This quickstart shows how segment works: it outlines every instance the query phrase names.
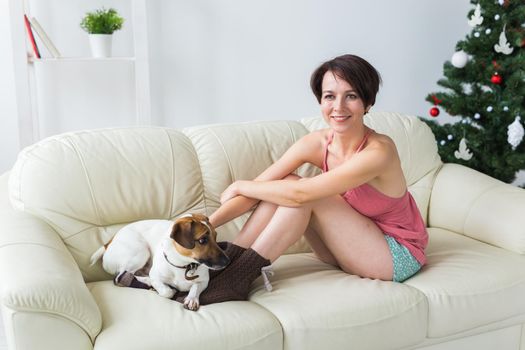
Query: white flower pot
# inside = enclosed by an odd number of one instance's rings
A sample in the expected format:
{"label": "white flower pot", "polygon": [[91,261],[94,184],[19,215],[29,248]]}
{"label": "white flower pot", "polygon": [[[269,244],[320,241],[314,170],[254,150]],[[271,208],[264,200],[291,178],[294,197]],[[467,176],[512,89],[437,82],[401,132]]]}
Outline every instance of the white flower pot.
{"label": "white flower pot", "polygon": [[89,34],[90,45],[93,57],[98,58],[107,57],[111,57],[112,51],[112,34]]}

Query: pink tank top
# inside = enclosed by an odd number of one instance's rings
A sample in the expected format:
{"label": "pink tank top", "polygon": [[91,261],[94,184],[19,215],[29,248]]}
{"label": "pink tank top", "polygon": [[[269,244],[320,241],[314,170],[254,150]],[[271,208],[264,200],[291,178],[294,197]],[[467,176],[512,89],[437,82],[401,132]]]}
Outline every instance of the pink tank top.
{"label": "pink tank top", "polygon": [[[392,237],[401,244],[406,247],[421,265],[426,264],[426,259],[424,251],[428,242],[428,236],[425,225],[414,199],[407,189],[405,193],[402,197],[396,198],[388,196],[366,183],[345,192],[342,196],[353,208],[363,215],[369,218],[387,235]],[[328,147],[331,143],[333,139],[333,132],[328,141],[326,146],[323,164],[323,171],[328,172],[327,158],[328,154]],[[368,131],[363,139],[356,152],[361,151],[371,131]]]}

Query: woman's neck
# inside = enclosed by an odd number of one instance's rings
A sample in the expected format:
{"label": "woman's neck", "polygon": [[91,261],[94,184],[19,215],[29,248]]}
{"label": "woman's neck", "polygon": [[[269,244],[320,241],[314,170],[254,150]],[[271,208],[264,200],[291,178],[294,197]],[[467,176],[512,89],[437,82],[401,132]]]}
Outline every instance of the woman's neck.
{"label": "woman's neck", "polygon": [[364,139],[365,135],[369,132],[369,128],[364,125],[360,128],[351,129],[347,132],[343,133],[339,133],[335,132],[332,143],[333,147],[344,157],[351,155],[357,152],[358,149]]}

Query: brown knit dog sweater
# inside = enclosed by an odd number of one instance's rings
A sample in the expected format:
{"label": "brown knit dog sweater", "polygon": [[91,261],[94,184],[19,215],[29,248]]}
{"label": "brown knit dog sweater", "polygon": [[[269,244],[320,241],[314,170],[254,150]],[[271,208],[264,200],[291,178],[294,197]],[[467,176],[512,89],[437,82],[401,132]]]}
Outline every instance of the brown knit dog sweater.
{"label": "brown knit dog sweater", "polygon": [[261,268],[270,265],[270,261],[253,250],[254,249],[249,248],[219,274],[212,279],[207,287],[200,296],[199,300],[201,305],[237,300],[247,300],[251,284],[261,273]]}

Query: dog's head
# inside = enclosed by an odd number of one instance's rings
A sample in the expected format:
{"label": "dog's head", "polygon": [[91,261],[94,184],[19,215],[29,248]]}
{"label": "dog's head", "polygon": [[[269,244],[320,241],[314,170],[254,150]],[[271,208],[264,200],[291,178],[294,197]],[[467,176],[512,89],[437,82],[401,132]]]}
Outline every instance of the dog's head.
{"label": "dog's head", "polygon": [[170,238],[172,239],[174,246],[178,253],[205,265],[209,268],[214,270],[221,269],[228,265],[230,261],[228,257],[221,248],[217,245],[216,238],[216,232],[205,215],[199,214],[189,214],[176,220],[173,226]]}

